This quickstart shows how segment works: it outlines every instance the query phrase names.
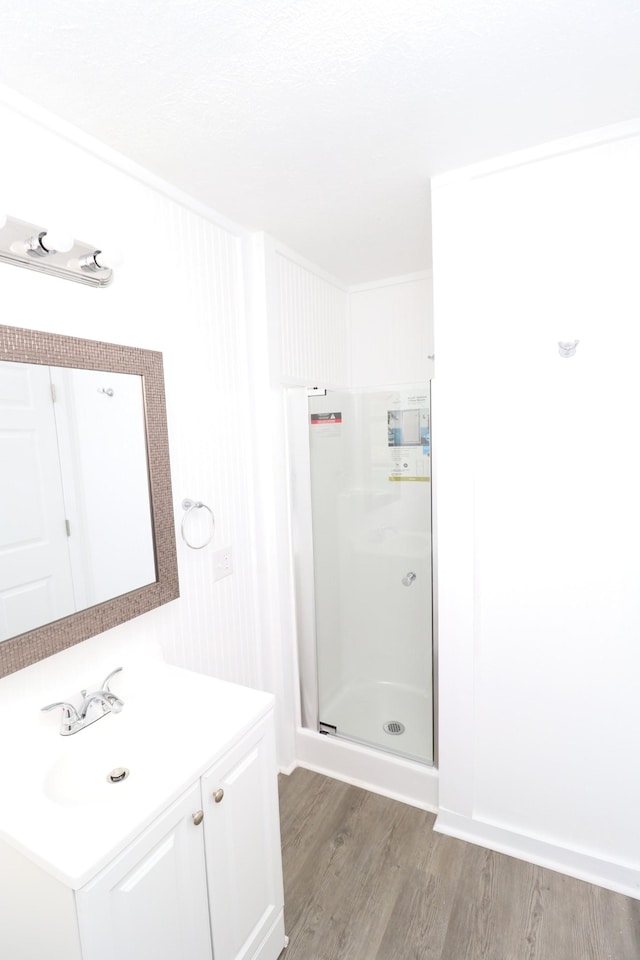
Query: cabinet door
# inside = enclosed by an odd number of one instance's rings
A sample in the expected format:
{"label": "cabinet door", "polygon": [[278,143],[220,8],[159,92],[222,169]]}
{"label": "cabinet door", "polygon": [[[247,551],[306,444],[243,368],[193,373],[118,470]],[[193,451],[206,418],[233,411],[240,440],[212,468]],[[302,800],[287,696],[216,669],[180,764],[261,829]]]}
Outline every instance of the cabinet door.
{"label": "cabinet door", "polygon": [[155,960],[212,960],[202,825],[194,825],[193,816],[201,807],[200,787],[198,782],[152,824],[143,834],[94,879],[76,894],[83,960],[139,960],[149,956]]}
{"label": "cabinet door", "polygon": [[[276,766],[272,721],[270,716],[260,724],[202,778],[207,873],[209,888],[213,946],[215,960],[273,960],[284,948],[283,895]],[[264,948],[257,952],[267,937]]]}

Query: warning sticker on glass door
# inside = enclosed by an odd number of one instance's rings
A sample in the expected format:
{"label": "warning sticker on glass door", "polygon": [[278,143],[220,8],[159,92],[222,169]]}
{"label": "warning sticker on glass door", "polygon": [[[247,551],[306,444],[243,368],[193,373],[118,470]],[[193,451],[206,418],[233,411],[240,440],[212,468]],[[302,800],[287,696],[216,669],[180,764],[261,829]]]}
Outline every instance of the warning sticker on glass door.
{"label": "warning sticker on glass door", "polygon": [[342,422],[342,416],[341,412],[331,412],[327,413],[322,413],[310,414],[310,422],[312,426],[318,426],[334,424]]}
{"label": "warning sticker on glass door", "polygon": [[342,413],[338,410],[325,413],[316,413],[310,414],[310,425],[312,428],[311,435],[316,438],[327,439],[331,437],[337,437],[341,435],[342,425]]}

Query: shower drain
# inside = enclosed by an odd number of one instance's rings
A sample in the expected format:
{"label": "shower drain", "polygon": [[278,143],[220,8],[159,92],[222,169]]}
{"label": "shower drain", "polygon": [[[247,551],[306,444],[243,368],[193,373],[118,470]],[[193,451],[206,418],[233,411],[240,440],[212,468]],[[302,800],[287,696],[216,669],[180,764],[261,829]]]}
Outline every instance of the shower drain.
{"label": "shower drain", "polygon": [[395,720],[391,720],[383,723],[383,729],[387,734],[396,735],[402,735],[405,731],[405,726],[402,722]]}

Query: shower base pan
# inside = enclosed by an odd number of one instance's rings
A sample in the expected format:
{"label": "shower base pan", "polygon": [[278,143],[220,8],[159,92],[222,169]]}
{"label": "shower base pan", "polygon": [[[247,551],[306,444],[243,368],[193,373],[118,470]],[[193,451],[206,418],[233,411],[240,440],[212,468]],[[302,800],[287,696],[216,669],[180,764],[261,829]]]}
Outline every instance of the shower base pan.
{"label": "shower base pan", "polygon": [[361,681],[344,686],[327,704],[321,704],[320,714],[321,724],[324,729],[334,728],[337,736],[390,752],[403,757],[429,764],[433,763],[433,715],[431,697],[416,688],[407,685],[376,681]]}

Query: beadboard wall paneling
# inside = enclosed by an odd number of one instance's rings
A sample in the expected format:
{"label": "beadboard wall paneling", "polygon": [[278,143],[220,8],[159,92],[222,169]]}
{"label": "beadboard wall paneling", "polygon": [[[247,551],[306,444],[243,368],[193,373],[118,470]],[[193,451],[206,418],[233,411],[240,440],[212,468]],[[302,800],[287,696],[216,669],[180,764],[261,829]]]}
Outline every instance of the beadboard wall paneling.
{"label": "beadboard wall paneling", "polygon": [[[206,218],[145,183],[145,171],[127,172],[100,158],[99,143],[90,152],[74,142],[73,131],[65,128],[63,136],[44,125],[40,111],[38,123],[6,104],[0,103],[0,127],[3,143],[12,145],[0,155],[0,173],[9,214],[44,226],[64,223],[76,237],[101,245],[114,244],[123,249],[124,262],[110,287],[99,290],[0,264],[1,322],[64,334],[161,350],[164,360],[181,598],[83,644],[88,661],[110,650],[132,650],[158,640],[170,662],[252,686],[263,686],[259,602],[252,565],[255,519],[252,486],[252,414],[248,389],[248,367],[243,285],[242,230]],[[217,517],[214,544],[202,550],[189,550],[180,538],[181,502],[186,496],[209,503]],[[234,571],[231,576],[215,584],[213,549],[232,546]]]}
{"label": "beadboard wall paneling", "polygon": [[[176,660],[191,660],[194,666],[208,673],[254,686],[263,684],[254,573],[251,560],[254,547],[254,522],[252,480],[252,433],[254,429],[248,380],[241,239],[177,205],[169,202],[163,210],[168,235],[175,238],[171,257],[179,279],[171,348],[165,362],[178,388],[168,393],[170,435],[173,439],[172,460],[175,464],[174,491],[179,523],[185,517],[180,504],[185,496],[208,503],[215,515],[216,525],[213,544],[201,550],[192,550],[178,536],[178,557],[183,599],[187,608],[180,624],[180,634],[165,638],[165,646]],[[215,583],[214,579],[214,551],[226,547],[232,547],[233,575]],[[199,535],[207,520],[204,511],[201,516],[191,515],[186,522]]]}
{"label": "beadboard wall paneling", "polygon": [[350,379],[350,341],[348,329],[347,291],[337,282],[315,270],[281,248],[275,247],[275,274],[280,350],[280,371],[273,371],[274,379],[289,385],[347,386]]}

